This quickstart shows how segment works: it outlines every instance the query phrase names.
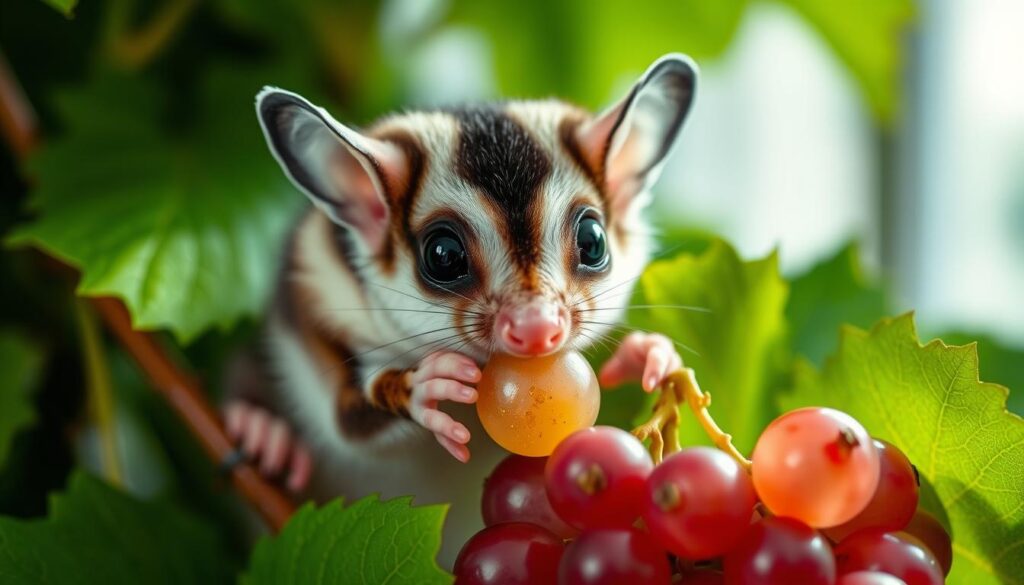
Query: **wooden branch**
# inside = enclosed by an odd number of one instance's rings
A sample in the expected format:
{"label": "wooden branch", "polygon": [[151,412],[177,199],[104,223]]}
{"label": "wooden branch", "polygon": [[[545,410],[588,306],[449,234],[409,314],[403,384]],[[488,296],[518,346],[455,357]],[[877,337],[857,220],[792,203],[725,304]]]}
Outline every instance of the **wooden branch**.
{"label": "wooden branch", "polygon": [[[197,438],[205,451],[216,464],[229,460],[235,450],[216,411],[210,405],[197,380],[172,360],[155,335],[133,329],[128,311],[120,300],[107,297],[94,297],[89,300],[108,328],[144,373],[153,386],[179,415]],[[34,113],[13,74],[0,53],[0,130],[12,151],[20,159],[24,159],[38,142],[38,129]],[[232,468],[230,474],[234,486],[275,532],[283,526],[294,511],[294,504],[281,489],[265,480],[251,464],[243,462]]]}
{"label": "wooden branch", "polygon": [[[133,330],[128,312],[121,301],[111,298],[91,298],[92,303],[110,330],[130,354],[152,383],[155,390],[161,393],[188,425],[210,457],[217,463],[224,461],[234,452],[234,446],[226,434],[220,418],[207,401],[196,380],[181,369],[171,360],[154,335]],[[294,510],[294,505],[277,487],[265,481],[252,465],[245,463],[234,468],[232,476],[233,484],[276,532],[283,526]]]}
{"label": "wooden branch", "polygon": [[37,120],[35,114],[2,53],[0,53],[0,129],[12,151],[18,159],[24,159],[34,147],[37,139]]}

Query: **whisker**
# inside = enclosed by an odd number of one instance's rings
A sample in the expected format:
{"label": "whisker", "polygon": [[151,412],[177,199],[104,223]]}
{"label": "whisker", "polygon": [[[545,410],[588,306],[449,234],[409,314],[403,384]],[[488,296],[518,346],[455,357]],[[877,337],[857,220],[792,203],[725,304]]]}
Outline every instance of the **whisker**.
{"label": "whisker", "polygon": [[586,338],[591,341],[592,344],[600,343],[604,350],[610,353],[614,353],[614,350],[607,344],[605,340],[600,337],[595,337],[590,333],[594,333],[594,335],[601,335],[588,329],[581,327],[578,333]]}
{"label": "whisker", "polygon": [[351,356],[341,363],[346,364],[351,361],[359,358],[374,352],[414,338],[453,329],[457,329],[461,327],[460,325],[453,325],[422,332],[398,339],[389,342]]}
{"label": "whisker", "polygon": [[643,273],[634,277],[625,280],[600,292],[583,299],[570,306],[575,307],[581,304],[598,298],[620,287],[635,281],[642,277]]}
{"label": "whisker", "polygon": [[[581,325],[581,328],[585,328],[590,333],[598,336],[614,346],[618,345],[624,335],[621,331],[612,330],[612,333],[606,332],[598,331],[593,328],[587,328],[586,325]],[[614,333],[619,335],[619,338],[611,334]]]}
{"label": "whisker", "polygon": [[[404,357],[415,351],[427,348],[427,350],[414,361],[418,361],[429,354],[441,349],[435,346],[440,343],[448,346],[447,342],[454,344],[453,340],[463,337],[464,331],[435,340],[430,341],[422,345],[418,346],[394,356],[370,372],[365,377],[369,379],[400,358]],[[478,328],[469,331],[469,333],[477,333],[482,329]]]}
{"label": "whisker", "polygon": [[656,304],[641,304],[639,305],[632,305],[621,307],[613,307],[582,309],[578,309],[577,312],[587,312],[607,310],[623,310],[646,309],[675,309],[686,310],[705,313],[712,313],[711,309],[704,307],[684,305]]}
{"label": "whisker", "polygon": [[[580,323],[600,325],[606,326],[620,331],[627,332],[638,331],[649,334],[657,332],[631,326],[610,322],[586,320],[581,320]],[[700,354],[692,348],[673,339],[669,338],[672,343],[678,347],[700,357]]]}
{"label": "whisker", "polygon": [[382,288],[421,302],[437,307],[451,310],[462,311],[466,313],[479,316],[483,316],[483,313],[466,309],[459,309],[451,305],[427,300],[421,297],[384,285],[370,281],[367,281],[368,284]]}
{"label": "whisker", "polygon": [[436,286],[449,293],[457,296],[467,301],[473,303],[472,299],[469,298],[455,291],[441,285],[436,284]]}
{"label": "whisker", "polygon": [[377,311],[400,312],[406,312],[426,314],[454,315],[462,310],[456,309],[452,311],[438,311],[414,309],[400,308],[370,307],[361,308],[351,307],[345,308],[330,308],[325,311],[332,312],[361,311]]}
{"label": "whisker", "polygon": [[[609,292],[636,280],[640,279],[644,275],[643,271],[641,274],[616,284],[602,291],[575,303],[571,307],[593,300],[600,297]],[[684,246],[686,242],[677,242],[676,244],[659,251],[651,257],[652,261],[662,258]]]}

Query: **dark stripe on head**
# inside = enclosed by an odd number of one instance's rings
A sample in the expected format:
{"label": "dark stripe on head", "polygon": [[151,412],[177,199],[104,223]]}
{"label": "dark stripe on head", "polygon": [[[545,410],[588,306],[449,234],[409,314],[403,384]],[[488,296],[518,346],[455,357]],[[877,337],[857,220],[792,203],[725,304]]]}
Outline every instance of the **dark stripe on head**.
{"label": "dark stripe on head", "polygon": [[462,179],[479,190],[505,220],[505,226],[499,225],[512,251],[513,261],[529,284],[536,280],[535,268],[539,262],[540,248],[541,197],[539,191],[541,185],[551,172],[551,162],[548,156],[521,125],[497,107],[480,106],[450,111],[460,123],[460,135],[456,156],[456,169]]}

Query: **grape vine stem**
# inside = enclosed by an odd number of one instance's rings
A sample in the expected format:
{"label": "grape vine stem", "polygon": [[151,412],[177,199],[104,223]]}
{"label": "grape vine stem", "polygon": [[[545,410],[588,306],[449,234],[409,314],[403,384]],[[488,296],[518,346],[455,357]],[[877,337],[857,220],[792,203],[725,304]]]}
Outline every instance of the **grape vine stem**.
{"label": "grape vine stem", "polygon": [[678,437],[681,406],[687,405],[715,446],[733,457],[748,473],[752,463],[732,444],[732,436],[722,431],[707,409],[711,402],[711,395],[702,391],[699,386],[693,369],[684,368],[671,373],[660,386],[660,393],[655,403],[652,415],[646,422],[636,428],[631,432],[642,441],[650,439],[650,451],[655,463],[660,463],[666,453],[671,454],[681,449]]}

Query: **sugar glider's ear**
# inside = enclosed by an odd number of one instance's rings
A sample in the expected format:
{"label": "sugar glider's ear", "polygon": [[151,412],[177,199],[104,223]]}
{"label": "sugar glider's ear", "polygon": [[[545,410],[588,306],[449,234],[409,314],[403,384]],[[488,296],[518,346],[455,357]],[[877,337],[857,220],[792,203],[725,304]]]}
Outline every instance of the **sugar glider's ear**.
{"label": "sugar glider's ear", "polygon": [[402,149],[394,144],[365,136],[337,121],[325,111],[296,94],[275,88],[266,87],[257,96],[255,108],[270,150],[292,182],[335,222],[351,230],[371,254],[379,253],[387,237],[390,211],[387,202],[387,193],[404,185],[408,179],[408,162]]}
{"label": "sugar glider's ear", "polygon": [[695,93],[698,68],[690,58],[681,54],[668,54],[655,61],[636,83],[626,97],[578,129],[577,140],[581,153],[590,167],[604,182],[613,209],[626,209],[635,199],[637,194],[645,192],[657,180],[663,163],[675,140],[691,106]]}

